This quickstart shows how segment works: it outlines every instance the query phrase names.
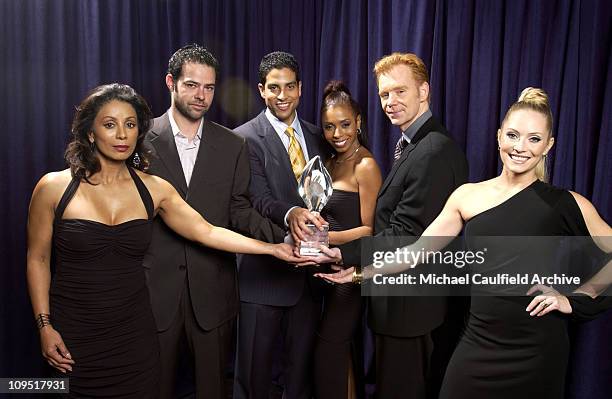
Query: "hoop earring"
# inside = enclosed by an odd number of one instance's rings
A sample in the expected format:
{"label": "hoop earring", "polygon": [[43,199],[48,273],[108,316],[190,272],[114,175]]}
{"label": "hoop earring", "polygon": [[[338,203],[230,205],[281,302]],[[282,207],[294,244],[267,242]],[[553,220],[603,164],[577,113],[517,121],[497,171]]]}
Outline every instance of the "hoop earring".
{"label": "hoop earring", "polygon": [[359,128],[358,127],[356,131],[357,135],[357,136],[361,137],[361,129]]}
{"label": "hoop earring", "polygon": [[137,168],[139,167],[141,163],[141,159],[137,151],[136,153],[135,151],[132,161],[133,166]]}

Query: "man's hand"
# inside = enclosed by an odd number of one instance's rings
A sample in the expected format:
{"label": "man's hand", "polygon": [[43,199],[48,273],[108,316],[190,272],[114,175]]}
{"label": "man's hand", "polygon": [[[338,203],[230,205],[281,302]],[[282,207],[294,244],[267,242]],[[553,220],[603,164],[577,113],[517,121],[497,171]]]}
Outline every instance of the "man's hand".
{"label": "man's hand", "polygon": [[327,222],[319,215],[311,212],[304,208],[296,207],[291,210],[287,216],[287,220],[294,242],[306,241],[311,233],[310,229],[306,224],[314,224],[317,229],[321,229],[323,225],[327,225]]}

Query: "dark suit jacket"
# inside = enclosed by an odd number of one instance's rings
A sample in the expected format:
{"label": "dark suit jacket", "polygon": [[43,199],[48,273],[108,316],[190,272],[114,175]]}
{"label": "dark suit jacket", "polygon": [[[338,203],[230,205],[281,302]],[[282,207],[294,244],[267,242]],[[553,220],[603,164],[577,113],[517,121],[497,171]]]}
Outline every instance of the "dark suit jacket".
{"label": "dark suit jacket", "polygon": [[[199,150],[189,187],[186,182],[180,162],[168,116],[165,114],[153,120],[152,126],[145,139],[148,149],[153,152],[149,173],[162,177],[174,186],[187,203],[214,225],[232,229],[263,240],[281,242],[284,236],[284,230],[273,224],[270,220],[262,218],[251,206],[248,196],[250,173],[248,150],[245,140],[224,127],[206,120],[204,122]],[[186,240],[169,229],[160,218],[155,218],[152,240],[144,262],[154,315],[160,332],[167,329],[175,316],[187,274],[192,304],[196,319],[202,328],[209,330],[236,316],[239,308],[236,272],[236,260],[234,254],[211,249]]]}
{"label": "dark suit jacket", "polygon": [[[444,126],[432,117],[420,128],[409,145],[395,163],[382,185],[377,200],[374,230],[374,236],[419,236],[441,211],[450,194],[460,185],[467,181],[468,173],[467,161],[463,152],[449,136]],[[370,303],[369,322],[375,333],[400,337],[409,337],[425,334],[441,324],[444,318],[445,299],[438,297],[372,297]],[[361,242],[357,240],[341,246],[344,263],[348,265],[361,264]]]}
{"label": "dark suit jacket", "polygon": [[[292,171],[288,154],[281,140],[262,111],[258,116],[233,131],[246,138],[249,145],[252,175],[250,187],[252,204],[263,216],[271,218],[276,224],[283,226],[285,214],[293,206],[303,207],[304,203],[298,194],[297,182]],[[246,302],[278,306],[293,306],[301,296],[305,286],[310,286],[304,282],[313,272],[292,266],[268,256],[242,255],[239,260],[239,274],[240,300]],[[300,121],[310,159],[319,154],[324,160],[332,153],[319,128],[300,119]]]}

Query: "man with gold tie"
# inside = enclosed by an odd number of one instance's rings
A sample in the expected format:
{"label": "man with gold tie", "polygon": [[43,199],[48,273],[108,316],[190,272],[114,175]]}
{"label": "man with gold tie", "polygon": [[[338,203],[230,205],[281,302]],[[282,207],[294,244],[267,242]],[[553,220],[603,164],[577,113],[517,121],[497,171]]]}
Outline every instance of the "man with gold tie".
{"label": "man with gold tie", "polygon": [[[241,399],[269,398],[275,349],[282,342],[282,379],[285,399],[311,398],[311,360],[315,331],[320,314],[321,304],[320,283],[313,278],[311,271],[276,261],[272,257],[243,255],[239,260],[239,284],[240,302],[234,398]],[[298,64],[294,56],[288,53],[277,51],[263,57],[259,67],[259,90],[267,108],[253,119],[234,130],[248,141],[251,165],[250,191],[252,204],[260,213],[284,228],[292,227],[296,239],[305,239],[306,223],[313,223],[320,226],[324,221],[307,210],[298,194],[298,180],[307,161],[318,154],[325,159],[331,152],[319,128],[298,118],[296,110],[300,99],[302,86]]]}

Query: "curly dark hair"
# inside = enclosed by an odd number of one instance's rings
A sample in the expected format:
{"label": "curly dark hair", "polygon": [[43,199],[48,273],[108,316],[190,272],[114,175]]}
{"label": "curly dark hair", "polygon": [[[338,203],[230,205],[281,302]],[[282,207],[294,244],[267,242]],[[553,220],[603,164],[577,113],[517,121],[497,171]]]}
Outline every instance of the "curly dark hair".
{"label": "curly dark hair", "polygon": [[259,80],[262,85],[265,84],[267,76],[272,69],[280,69],[287,68],[291,70],[295,73],[297,82],[300,82],[300,70],[299,65],[295,57],[289,53],[281,51],[275,51],[264,56],[261,61],[259,67]]}
{"label": "curly dark hair", "polygon": [[366,124],[359,105],[353,97],[344,82],[337,80],[333,80],[328,82],[324,89],[322,103],[320,111],[321,118],[328,108],[338,105],[348,105],[351,109],[355,117],[361,116],[361,130],[357,136],[360,144],[367,147],[368,142],[366,133],[365,133],[364,128]]}
{"label": "curly dark hair", "polygon": [[[77,107],[71,129],[71,138],[65,153],[65,157],[73,177],[83,179],[91,184],[88,178],[93,174],[100,171],[101,165],[89,140],[89,134],[92,130],[93,123],[100,109],[107,103],[113,100],[123,101],[131,105],[137,114],[138,132],[137,143],[134,151],[126,161],[126,164],[145,171],[149,165],[148,152],[144,148],[144,137],[149,128],[152,117],[152,113],[146,101],[131,87],[125,84],[113,83],[96,87],[87,95]],[[138,154],[139,162],[134,162],[135,154]]]}
{"label": "curly dark hair", "polygon": [[167,73],[172,75],[174,81],[180,80],[183,65],[190,62],[206,65],[212,67],[215,71],[215,76],[219,77],[219,63],[209,50],[197,44],[189,44],[182,47],[173,54],[169,60],[168,65]]}

